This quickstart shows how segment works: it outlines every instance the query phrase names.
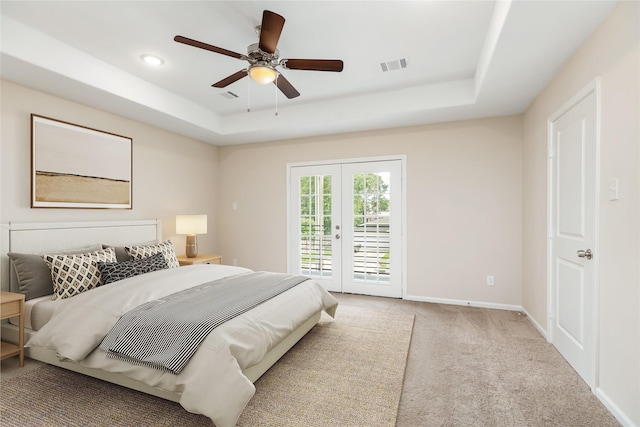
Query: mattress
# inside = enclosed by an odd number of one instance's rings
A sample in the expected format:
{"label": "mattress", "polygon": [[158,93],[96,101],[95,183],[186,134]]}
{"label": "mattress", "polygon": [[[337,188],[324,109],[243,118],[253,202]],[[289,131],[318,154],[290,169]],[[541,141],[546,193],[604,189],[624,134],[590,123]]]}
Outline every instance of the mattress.
{"label": "mattress", "polygon": [[[25,329],[30,329],[36,331],[46,324],[52,316],[55,311],[60,304],[60,300],[52,300],[52,295],[48,295],[26,301],[24,305],[24,325]],[[17,326],[19,325],[19,317],[10,318],[10,323]]]}

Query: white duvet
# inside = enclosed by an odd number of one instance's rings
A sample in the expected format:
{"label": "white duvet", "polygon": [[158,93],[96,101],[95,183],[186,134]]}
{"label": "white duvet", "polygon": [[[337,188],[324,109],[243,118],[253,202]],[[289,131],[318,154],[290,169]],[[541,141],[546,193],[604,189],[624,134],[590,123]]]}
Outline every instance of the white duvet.
{"label": "white duvet", "polygon": [[203,342],[188,364],[179,375],[147,367],[137,366],[119,360],[106,357],[106,353],[97,348],[106,334],[124,313],[141,304],[213,280],[251,271],[240,267],[213,265],[194,265],[148,273],[103,286],[62,301],[52,317],[27,344],[27,347],[42,347],[54,350],[60,359],[77,362],[85,366],[123,374],[146,384],[179,394],[181,404],[186,410],[207,416],[219,427],[234,426],[244,408],[255,392],[255,387],[242,371],[260,362],[266,353],[316,312],[324,310],[333,317],[338,302],[316,282],[309,280],[216,328]]}

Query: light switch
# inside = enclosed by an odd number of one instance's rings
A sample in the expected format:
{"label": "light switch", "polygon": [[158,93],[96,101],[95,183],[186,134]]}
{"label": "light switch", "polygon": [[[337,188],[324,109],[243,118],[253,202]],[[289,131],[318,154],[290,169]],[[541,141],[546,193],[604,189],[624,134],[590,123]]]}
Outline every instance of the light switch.
{"label": "light switch", "polygon": [[609,198],[610,201],[615,201],[619,199],[618,180],[618,178],[614,178],[616,179],[611,179],[609,182],[608,188]]}
{"label": "light switch", "polygon": [[237,204],[238,203],[234,202],[232,204],[232,210],[237,210]]}

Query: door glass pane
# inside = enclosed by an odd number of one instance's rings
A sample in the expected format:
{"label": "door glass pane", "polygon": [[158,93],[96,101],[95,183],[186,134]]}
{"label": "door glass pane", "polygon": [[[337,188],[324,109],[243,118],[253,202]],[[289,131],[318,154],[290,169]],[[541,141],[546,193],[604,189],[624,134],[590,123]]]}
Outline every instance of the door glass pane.
{"label": "door glass pane", "polygon": [[299,249],[300,263],[300,274],[319,277],[332,277],[332,254],[331,217],[332,209],[331,186],[331,175],[313,175],[300,177],[300,243]]}
{"label": "door glass pane", "polygon": [[353,280],[358,281],[389,283],[390,277],[390,220],[389,201],[391,196],[389,191],[390,173],[386,172],[353,174],[353,192],[354,196],[353,205],[353,237],[353,250],[354,254],[353,271]]}

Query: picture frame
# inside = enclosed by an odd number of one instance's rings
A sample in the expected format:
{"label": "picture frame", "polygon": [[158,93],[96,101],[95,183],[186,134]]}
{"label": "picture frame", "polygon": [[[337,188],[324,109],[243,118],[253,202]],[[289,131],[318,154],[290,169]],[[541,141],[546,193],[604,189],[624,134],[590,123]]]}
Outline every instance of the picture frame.
{"label": "picture frame", "polygon": [[31,208],[76,208],[99,209],[132,209],[133,138],[127,137],[31,113]]}

